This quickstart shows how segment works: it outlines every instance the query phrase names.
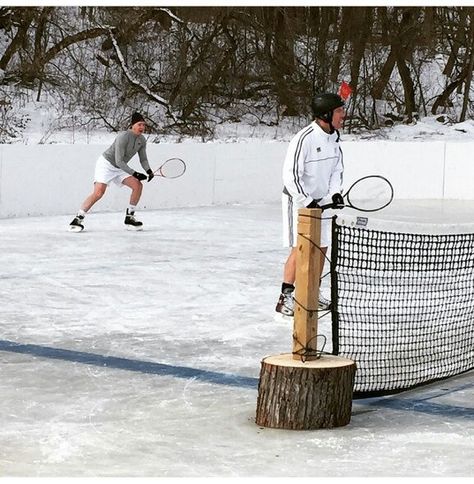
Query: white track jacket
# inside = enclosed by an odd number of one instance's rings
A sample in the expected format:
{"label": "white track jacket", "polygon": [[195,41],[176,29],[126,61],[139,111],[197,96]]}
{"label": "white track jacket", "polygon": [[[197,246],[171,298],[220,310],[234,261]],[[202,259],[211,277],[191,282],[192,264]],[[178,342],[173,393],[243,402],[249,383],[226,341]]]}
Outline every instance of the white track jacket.
{"label": "white track jacket", "polygon": [[339,135],[337,131],[332,134],[326,133],[314,120],[310,125],[299,131],[290,142],[283,167],[283,175],[284,191],[293,198],[293,203],[299,208],[307,207],[314,198],[320,205],[332,202],[332,195],[337,192],[342,193],[343,169],[343,157],[339,142]]}

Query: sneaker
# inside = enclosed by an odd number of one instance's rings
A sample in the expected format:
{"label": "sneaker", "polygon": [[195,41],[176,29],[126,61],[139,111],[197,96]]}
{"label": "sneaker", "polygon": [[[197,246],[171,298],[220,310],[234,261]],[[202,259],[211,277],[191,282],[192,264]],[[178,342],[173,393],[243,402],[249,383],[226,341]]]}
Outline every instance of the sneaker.
{"label": "sneaker", "polygon": [[129,230],[143,230],[143,223],[137,220],[136,219],[134,215],[134,211],[129,211],[129,209],[127,209],[125,218],[124,223]]}
{"label": "sneaker", "polygon": [[69,226],[69,231],[74,232],[79,232],[84,230],[84,224],[83,226],[84,216],[82,215],[77,215],[71,222]]}
{"label": "sneaker", "polygon": [[319,294],[318,307],[321,310],[331,310],[331,300],[327,298],[321,293]]}
{"label": "sneaker", "polygon": [[277,304],[275,310],[277,312],[277,316],[282,316],[286,319],[291,319],[294,315],[294,306],[293,291],[285,291],[281,293]]}

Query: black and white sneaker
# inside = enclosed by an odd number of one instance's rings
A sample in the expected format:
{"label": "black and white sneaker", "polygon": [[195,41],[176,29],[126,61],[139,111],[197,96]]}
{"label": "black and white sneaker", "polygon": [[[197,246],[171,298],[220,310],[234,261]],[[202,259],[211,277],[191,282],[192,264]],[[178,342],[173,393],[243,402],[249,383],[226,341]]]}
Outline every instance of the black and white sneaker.
{"label": "black and white sneaker", "polygon": [[331,300],[327,298],[321,293],[319,294],[318,307],[319,309],[324,311],[328,310],[327,311],[331,310]]}
{"label": "black and white sneaker", "polygon": [[291,321],[294,316],[294,304],[293,291],[283,291],[280,295],[278,302],[275,309],[276,313],[275,318],[276,321]]}
{"label": "black and white sneaker", "polygon": [[134,215],[135,211],[129,211],[129,209],[127,209],[125,218],[124,223],[125,224],[127,229],[129,230],[133,230],[138,231],[143,230],[143,223],[140,221],[136,220],[136,219]]}
{"label": "black and white sneaker", "polygon": [[74,232],[80,232],[84,230],[84,227],[83,223],[84,219],[84,215],[77,215],[71,222],[69,226],[69,231]]}

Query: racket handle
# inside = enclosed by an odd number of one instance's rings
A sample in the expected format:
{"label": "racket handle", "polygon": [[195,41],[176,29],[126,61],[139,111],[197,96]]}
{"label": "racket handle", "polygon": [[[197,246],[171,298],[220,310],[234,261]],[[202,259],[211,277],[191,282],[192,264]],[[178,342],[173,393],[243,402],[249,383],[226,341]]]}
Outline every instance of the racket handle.
{"label": "racket handle", "polygon": [[326,204],[322,206],[318,207],[323,211],[330,208],[333,209],[342,209],[345,207],[344,200],[341,194],[339,193],[334,193],[332,197],[332,203]]}
{"label": "racket handle", "polygon": [[318,203],[319,202],[313,199],[306,207],[307,208],[321,208]]}
{"label": "racket handle", "polygon": [[330,204],[326,204],[318,207],[319,208],[323,211],[327,209],[334,208],[333,203],[328,203]]}

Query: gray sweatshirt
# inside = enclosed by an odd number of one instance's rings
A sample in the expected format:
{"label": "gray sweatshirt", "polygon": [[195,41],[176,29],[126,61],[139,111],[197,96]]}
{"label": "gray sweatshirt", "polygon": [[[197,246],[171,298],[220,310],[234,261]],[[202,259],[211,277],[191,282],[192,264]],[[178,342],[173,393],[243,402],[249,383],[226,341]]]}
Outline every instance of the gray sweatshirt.
{"label": "gray sweatshirt", "polygon": [[123,170],[133,176],[134,170],[128,166],[128,164],[133,156],[138,153],[140,163],[144,170],[146,171],[150,169],[146,153],[146,138],[142,135],[136,136],[130,129],[118,135],[111,146],[103,153],[103,157],[107,160],[114,166]]}

